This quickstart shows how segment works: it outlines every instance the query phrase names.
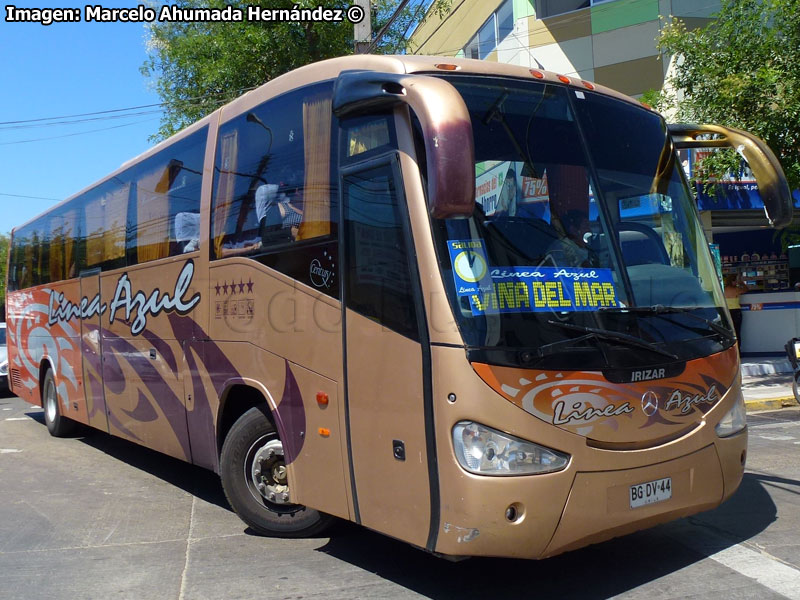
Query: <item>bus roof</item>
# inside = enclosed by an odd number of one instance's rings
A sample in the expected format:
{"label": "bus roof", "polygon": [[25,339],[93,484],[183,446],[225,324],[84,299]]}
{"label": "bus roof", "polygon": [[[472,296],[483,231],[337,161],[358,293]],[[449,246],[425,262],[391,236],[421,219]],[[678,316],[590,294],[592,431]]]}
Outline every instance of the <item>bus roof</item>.
{"label": "bus roof", "polygon": [[512,77],[572,86],[577,89],[587,89],[641,106],[640,102],[626,95],[601,85],[541,69],[531,69],[527,67],[481,60],[434,56],[410,55],[383,55],[361,54],[328,59],[301,67],[275,78],[235,99],[167,139],[121,164],[119,168],[66,198],[35,217],[13,228],[12,233],[48,214],[67,202],[112,178],[131,166],[210,123],[222,123],[274,97],[303,86],[336,78],[342,71],[353,70],[414,74],[433,73],[455,73]]}

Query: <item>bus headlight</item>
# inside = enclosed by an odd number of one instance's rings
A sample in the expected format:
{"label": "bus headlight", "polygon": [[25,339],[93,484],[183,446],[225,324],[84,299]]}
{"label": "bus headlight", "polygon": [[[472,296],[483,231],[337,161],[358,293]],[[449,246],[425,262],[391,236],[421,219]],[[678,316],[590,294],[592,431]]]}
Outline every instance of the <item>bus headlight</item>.
{"label": "bus headlight", "polygon": [[461,466],[469,472],[481,475],[508,476],[548,473],[565,469],[569,462],[570,456],[543,446],[517,438],[480,424],[469,421],[460,421],[453,429],[453,439],[456,458]]}
{"label": "bus headlight", "polygon": [[744,399],[740,389],[737,398],[733,406],[722,418],[715,428],[716,434],[720,437],[727,437],[739,432],[746,427],[746,412]]}
{"label": "bus headlight", "polygon": [[6,375],[8,372],[8,361],[6,360],[7,361],[0,362],[0,375]]}

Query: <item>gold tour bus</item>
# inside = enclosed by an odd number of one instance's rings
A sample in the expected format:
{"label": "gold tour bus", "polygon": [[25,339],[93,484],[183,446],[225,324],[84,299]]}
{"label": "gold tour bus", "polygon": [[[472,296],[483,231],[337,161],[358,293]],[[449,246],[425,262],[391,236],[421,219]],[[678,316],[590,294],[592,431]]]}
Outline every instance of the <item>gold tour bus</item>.
{"label": "gold tour bus", "polygon": [[792,218],[788,184],[771,150],[748,133],[715,126],[667,125],[661,116],[624,95],[580,79],[508,65],[448,58],[359,56],[330,60],[298,69],[240,97],[13,232],[8,273],[9,381],[14,394],[43,407],[46,425],[53,436],[70,435],[78,422],[217,472],[232,508],[254,531],[271,536],[314,536],[338,516],[443,556],[545,557],[715,507],[735,492],[743,476],[747,434],[736,340],[710,252],[676,148],[726,146],[740,150],[755,172],[772,226],[783,226]]}

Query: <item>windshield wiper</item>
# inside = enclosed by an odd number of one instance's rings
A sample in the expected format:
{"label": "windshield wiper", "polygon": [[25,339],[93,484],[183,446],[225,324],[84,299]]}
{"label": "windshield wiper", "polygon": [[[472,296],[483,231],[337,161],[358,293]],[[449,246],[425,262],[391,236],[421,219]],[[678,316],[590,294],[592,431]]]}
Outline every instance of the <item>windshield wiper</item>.
{"label": "windshield wiper", "polygon": [[[636,314],[650,314],[658,316],[673,314],[679,314],[686,315],[706,325],[728,342],[734,341],[734,334],[714,321],[705,318],[691,312],[697,308],[679,307],[670,307],[657,304],[652,306],[640,307],[610,308],[599,308],[598,312],[613,312],[615,313],[628,312]],[[687,325],[670,320],[670,322],[691,330]]]}
{"label": "windshield wiper", "polygon": [[660,349],[652,343],[637,337],[619,332],[609,330],[576,325],[564,323],[558,321],[548,320],[549,324],[566,329],[577,331],[584,333],[585,335],[567,340],[563,340],[546,345],[539,348],[539,355],[543,356],[550,353],[554,347],[585,340],[594,337],[601,340],[609,340],[636,347],[642,348],[670,358],[674,360],[679,360],[678,356],[670,352]]}

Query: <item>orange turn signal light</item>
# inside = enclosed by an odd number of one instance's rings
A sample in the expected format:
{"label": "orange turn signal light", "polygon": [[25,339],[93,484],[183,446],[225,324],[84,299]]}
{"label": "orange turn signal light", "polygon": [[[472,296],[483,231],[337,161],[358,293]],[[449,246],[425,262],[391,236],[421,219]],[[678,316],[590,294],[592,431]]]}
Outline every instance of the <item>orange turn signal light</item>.
{"label": "orange turn signal light", "polygon": [[331,432],[330,433],[330,429],[326,428],[319,428],[318,431],[321,437],[329,437]]}
{"label": "orange turn signal light", "polygon": [[317,392],[316,397],[318,404],[322,407],[328,406],[329,402],[329,398],[327,394],[323,392]]}

